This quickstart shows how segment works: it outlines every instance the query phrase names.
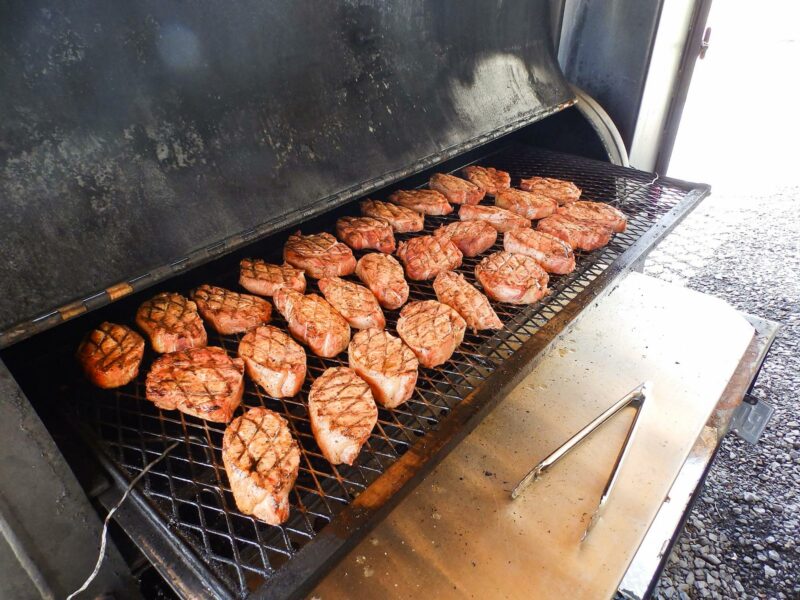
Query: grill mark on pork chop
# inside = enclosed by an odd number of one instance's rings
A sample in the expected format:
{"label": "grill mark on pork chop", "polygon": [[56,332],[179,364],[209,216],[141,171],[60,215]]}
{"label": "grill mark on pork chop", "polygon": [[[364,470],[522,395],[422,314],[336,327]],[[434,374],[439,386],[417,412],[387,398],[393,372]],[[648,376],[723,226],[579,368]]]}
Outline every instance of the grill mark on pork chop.
{"label": "grill mark on pork chop", "polygon": [[439,216],[446,215],[452,212],[453,208],[448,202],[446,197],[441,193],[435,190],[416,189],[414,190],[399,190],[392,193],[389,197],[390,202],[427,215],[434,215]]}
{"label": "grill mark on pork chop", "polygon": [[406,275],[412,280],[421,280],[432,279],[441,272],[454,269],[461,265],[463,256],[457,246],[447,238],[439,236],[428,235],[413,238],[400,244],[397,251],[397,256],[404,263]]}
{"label": "grill mark on pork chop", "polygon": [[292,290],[282,289],[275,294],[274,301],[277,309],[287,321],[290,333],[297,339],[309,347],[313,352],[319,356],[330,358],[338,354],[346,348],[350,339],[350,327],[346,320],[325,300],[316,294],[302,295]]}
{"label": "grill mark on pork chop", "polygon": [[577,201],[573,203],[558,209],[558,213],[569,217],[573,219],[604,227],[614,232],[619,233],[624,231],[627,227],[627,219],[626,215],[617,209],[605,203],[584,201]]}
{"label": "grill mark on pork chop", "polygon": [[606,245],[610,241],[612,233],[610,229],[588,222],[575,220],[567,215],[557,213],[538,222],[536,229],[555,236],[569,244],[574,249],[592,251]]}
{"label": "grill mark on pork chop", "polygon": [[424,227],[424,215],[413,210],[391,203],[374,200],[365,200],[360,203],[360,207],[362,215],[385,220],[390,223],[393,229],[396,233],[408,233],[421,231]]}
{"label": "grill mark on pork chop", "polygon": [[284,247],[284,260],[292,266],[302,269],[310,276],[316,279],[325,277],[342,276],[351,274],[355,268],[356,260],[350,248],[337,240],[334,236],[326,232],[308,235],[304,235],[299,231],[289,237]]}
{"label": "grill mark on pork chop", "polygon": [[449,306],[433,300],[411,302],[402,309],[397,325],[397,331],[401,338],[413,351],[422,365],[431,368],[439,365],[449,360],[453,353],[463,340],[466,328],[466,323],[462,317]]}
{"label": "grill mark on pork chop", "polygon": [[489,168],[474,165],[466,167],[462,171],[467,180],[476,185],[488,195],[493,196],[500,190],[510,187],[510,177],[509,173],[489,167]]}
{"label": "grill mark on pork chop", "polygon": [[495,195],[495,205],[499,207],[515,213],[527,219],[540,219],[548,216],[554,213],[558,206],[557,202],[545,196],[512,188],[501,190]]}
{"label": "grill mark on pork chop", "polygon": [[160,353],[164,353],[205,346],[207,342],[207,335],[195,303],[178,294],[164,292],[157,295],[143,303],[137,311],[136,322],[140,329],[149,337],[154,350]]}
{"label": "grill mark on pork chop", "polygon": [[367,286],[376,297],[381,306],[389,310],[397,309],[405,303],[409,294],[409,286],[405,279],[403,269],[399,262],[393,257],[385,254],[371,253],[362,257],[357,263],[355,273]]}
{"label": "grill mark on pork chop", "polygon": [[271,396],[277,398],[291,397],[299,392],[305,379],[307,359],[305,351],[298,343],[276,327],[266,325],[252,329],[242,337],[238,349],[238,355],[244,360],[249,376]]}
{"label": "grill mark on pork chop", "polygon": [[364,329],[373,327],[383,329],[386,324],[383,312],[375,296],[367,288],[339,277],[319,279],[318,285],[325,298],[348,322],[351,327],[358,329]]}
{"label": "grill mark on pork chop", "polygon": [[554,178],[542,177],[521,178],[519,187],[524,190],[541,194],[554,200],[561,205],[577,201],[581,195],[581,190],[572,182],[567,181]]}
{"label": "grill mark on pork chop", "polygon": [[145,342],[141,336],[129,327],[104,321],[98,327],[87,334],[79,346],[77,353],[77,357],[88,379],[95,385],[105,389],[124,386],[137,376],[144,352]]}
{"label": "grill mark on pork chop", "polygon": [[497,241],[497,230],[488,223],[481,220],[470,220],[468,221],[456,221],[440,227],[434,232],[435,236],[445,237],[455,244],[465,257],[474,257],[488,249]]}
{"label": "grill mark on pork chop", "polygon": [[521,228],[527,228],[531,226],[531,221],[523,217],[505,209],[494,206],[474,205],[462,205],[459,211],[459,218],[463,221],[480,220],[486,222],[500,232],[504,232]]}
{"label": "grill mark on pork chop", "polygon": [[346,216],[338,219],[336,225],[336,230],[338,238],[355,250],[361,250],[374,249],[384,253],[390,253],[394,252],[396,245],[392,227],[388,220],[371,217],[358,217]]}
{"label": "grill mark on pork chop", "polygon": [[354,336],[348,348],[349,366],[370,386],[375,400],[388,408],[395,408],[409,399],[413,394],[418,375],[418,361],[412,350],[399,339],[384,330],[376,329],[368,329],[359,332]]}
{"label": "grill mark on pork chop", "polygon": [[497,301],[515,304],[529,304],[537,301],[547,293],[548,275],[534,259],[528,256],[501,251],[485,257],[475,268],[475,275],[489,297]]}
{"label": "grill mark on pork chop", "polygon": [[429,181],[429,187],[433,190],[437,191],[444,195],[448,201],[453,204],[477,204],[484,198],[485,194],[483,190],[473,183],[464,179],[448,174],[437,173],[432,175]]}
{"label": "grill mark on pork chop", "polygon": [[522,229],[504,233],[504,250],[516,254],[523,254],[529,256],[538,262],[548,273],[565,274],[572,272],[575,267],[575,258],[572,248],[568,243],[557,237],[545,232],[531,229]]}
{"label": "grill mark on pork chop", "polygon": [[463,275],[452,272],[445,272],[439,274],[434,281],[433,286],[439,302],[449,306],[459,313],[473,331],[488,329],[502,329],[503,325],[486,296],[468,282]]}
{"label": "grill mark on pork chop", "polygon": [[252,293],[264,296],[272,296],[280,288],[287,287],[303,294],[306,288],[305,272],[287,264],[281,265],[270,264],[261,259],[244,258],[240,263],[240,275],[239,284]]}
{"label": "grill mark on pork chop", "polygon": [[269,322],[271,317],[271,305],[266,301],[254,295],[242,294],[218,287],[205,284],[192,291],[191,296],[197,305],[199,313],[219,333],[225,335],[243,332],[255,326]]}

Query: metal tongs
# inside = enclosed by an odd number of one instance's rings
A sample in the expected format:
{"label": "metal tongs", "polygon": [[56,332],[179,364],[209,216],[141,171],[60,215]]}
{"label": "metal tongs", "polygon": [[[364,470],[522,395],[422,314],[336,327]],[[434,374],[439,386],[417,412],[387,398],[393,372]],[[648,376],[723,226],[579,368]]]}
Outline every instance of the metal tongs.
{"label": "metal tongs", "polygon": [[652,391],[652,382],[643,382],[597,417],[532,469],[519,483],[511,493],[511,498],[515,499],[526,489],[529,484],[536,480],[544,473],[609,419],[627,407],[631,406],[635,408],[636,412],[596,508],[585,531],[581,538],[581,542],[585,539],[598,520],[616,482],[620,468],[629,451],[631,441],[637,428],[642,407],[646,398]]}

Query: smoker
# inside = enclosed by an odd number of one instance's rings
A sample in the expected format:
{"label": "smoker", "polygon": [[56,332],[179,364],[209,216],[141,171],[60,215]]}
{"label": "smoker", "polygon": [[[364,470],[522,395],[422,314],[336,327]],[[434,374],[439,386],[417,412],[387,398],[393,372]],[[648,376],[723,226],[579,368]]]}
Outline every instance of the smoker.
{"label": "smoker", "polygon": [[[319,584],[335,597],[336,564],[359,560],[365,539],[393,510],[402,511],[415,487],[536,368],[577,319],[640,268],[648,254],[709,192],[708,187],[629,168],[623,138],[589,94],[569,85],[556,58],[566,7],[560,2],[225,2],[203,1],[183,5],[147,1],[77,4],[9,3],[2,18],[2,237],[0,324],[1,486],[0,588],[6,597],[63,597],[80,586],[96,564],[102,521],[131,488],[110,523],[104,562],[87,593],[128,597],[173,592],[182,597],[301,597]],[[73,355],[83,334],[105,320],[132,325],[137,306],[161,290],[184,293],[204,282],[238,290],[238,261],[253,256],[277,263],[289,233],[331,231],[337,216],[358,213],[358,200],[423,185],[433,172],[454,172],[471,163],[495,167],[518,179],[538,175],[574,181],[587,199],[605,201],[627,213],[629,227],[600,250],[578,253],[575,272],[551,278],[551,294],[529,306],[494,303],[504,329],[469,334],[448,363],[433,369],[421,368],[413,398],[397,410],[380,409],[378,423],[354,466],[332,466],[322,457],[311,433],[305,402],[311,382],[326,368],[348,364],[345,353],[328,360],[309,354],[307,380],[297,397],[275,400],[248,381],[242,406],[265,406],[286,416],[302,453],[288,522],[271,527],[237,510],[221,461],[223,425],[156,408],[144,395],[144,377],[155,355],[148,349],[138,379],[117,390],[96,390],[82,378]],[[752,319],[755,331],[713,417],[722,424],[704,459],[679,471],[689,478],[681,510],[659,527],[675,538],[735,409],[750,388],[774,335],[774,325]],[[668,548],[643,545],[627,572],[638,570],[640,595],[652,588]],[[209,331],[209,343],[235,354],[239,338]],[[410,282],[412,300],[436,299],[430,282]],[[455,217],[426,217],[426,233]],[[586,52],[574,30],[565,52]],[[481,256],[458,268],[469,278]],[[387,328],[394,330],[399,311],[387,311]],[[526,458],[531,468],[543,456]]]}

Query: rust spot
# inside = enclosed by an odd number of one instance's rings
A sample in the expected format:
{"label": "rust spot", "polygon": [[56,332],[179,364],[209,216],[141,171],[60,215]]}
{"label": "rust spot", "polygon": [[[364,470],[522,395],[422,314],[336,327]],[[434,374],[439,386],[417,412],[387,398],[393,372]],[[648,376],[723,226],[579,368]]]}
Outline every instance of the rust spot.
{"label": "rust spot", "polygon": [[87,310],[86,306],[81,302],[76,302],[57,309],[61,317],[64,321],[68,320],[86,312]]}
{"label": "rust spot", "polygon": [[132,293],[133,289],[131,285],[125,282],[123,282],[105,289],[111,301],[114,301],[120,298],[128,295]]}

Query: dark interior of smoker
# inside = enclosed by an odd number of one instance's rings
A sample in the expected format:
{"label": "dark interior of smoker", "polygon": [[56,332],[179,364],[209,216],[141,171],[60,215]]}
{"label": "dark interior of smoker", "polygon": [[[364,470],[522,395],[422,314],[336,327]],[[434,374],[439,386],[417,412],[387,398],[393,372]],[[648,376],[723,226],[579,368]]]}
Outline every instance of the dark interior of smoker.
{"label": "dark interior of smoker", "polygon": [[[262,585],[288,568],[301,550],[313,559],[315,539],[356,497],[425,434],[432,435],[455,406],[484,383],[517,349],[571,302],[589,302],[582,291],[613,264],[632,263],[650,248],[643,246],[625,254],[655,226],[666,231],[694,206],[694,186],[620,167],[582,157],[543,150],[535,146],[558,146],[557,139],[545,134],[540,123],[369,195],[381,199],[394,189],[423,185],[432,172],[452,171],[474,162],[510,171],[513,185],[520,178],[539,174],[575,181],[587,199],[605,201],[623,210],[630,217],[628,231],[615,235],[610,244],[592,253],[579,253],[576,270],[567,276],[551,276],[551,294],[530,307],[492,303],[505,326],[502,331],[469,332],[451,360],[436,369],[420,368],[418,386],[411,401],[395,410],[380,409],[379,422],[354,466],[331,466],[321,455],[311,433],[303,401],[311,381],[328,367],[346,365],[346,354],[327,360],[308,353],[308,379],[299,396],[281,400],[270,398],[248,380],[242,406],[265,406],[287,417],[302,450],[301,470],[291,497],[292,515],[283,526],[271,527],[237,511],[222,466],[220,448],[224,424],[210,423],[173,411],[160,411],[144,398],[144,378],[155,354],[148,348],[137,380],[118,390],[96,390],[83,379],[72,355],[85,332],[105,320],[133,325],[136,307],[161,289],[187,294],[196,285],[208,283],[242,291],[238,283],[238,261],[246,255],[280,263],[283,243],[294,226],[6,349],[0,354],[47,426],[90,497],[95,497],[110,485],[108,473],[128,482],[175,440],[180,444],[142,480],[136,495],[152,508],[141,516],[159,522],[178,545],[201,564],[206,585],[224,595],[240,596],[269,587]],[[301,225],[304,233],[331,231],[337,216],[358,213],[358,198]],[[121,527],[111,533],[140,572],[143,587],[152,577],[151,567],[126,539]],[[219,345],[235,356],[239,336],[221,336],[208,328],[209,345]],[[502,249],[502,234],[494,247],[479,257],[466,259],[458,270],[474,283],[474,266],[488,253]],[[410,300],[435,299],[431,282],[411,282]],[[458,217],[456,212],[445,217],[426,217],[425,234]],[[320,551],[314,564],[318,576],[335,557]],[[393,332],[399,311],[386,311],[388,329]],[[273,323],[285,328],[281,315],[273,310]],[[308,292],[318,292],[315,281],[309,280]],[[599,154],[587,141],[585,154]],[[182,577],[181,565],[172,565],[173,571]],[[411,236],[401,233],[398,242]]]}

